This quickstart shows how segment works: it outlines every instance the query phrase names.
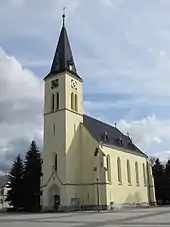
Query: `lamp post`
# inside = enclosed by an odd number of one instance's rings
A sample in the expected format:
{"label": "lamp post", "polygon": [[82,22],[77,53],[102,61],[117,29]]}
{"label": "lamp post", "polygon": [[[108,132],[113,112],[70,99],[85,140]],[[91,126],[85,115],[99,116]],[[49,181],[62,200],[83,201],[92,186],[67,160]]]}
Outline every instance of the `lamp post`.
{"label": "lamp post", "polygon": [[100,152],[100,148],[98,147],[95,149],[94,156],[96,156],[96,167],[92,170],[96,172],[96,190],[97,194],[96,192],[97,196],[97,211],[100,212],[100,202],[99,198],[100,200],[99,195],[99,183],[100,169],[99,161],[100,155],[99,157]]}
{"label": "lamp post", "polygon": [[99,178],[96,179],[97,183],[96,185],[97,187],[97,209],[99,213],[100,211],[100,207],[99,194]]}

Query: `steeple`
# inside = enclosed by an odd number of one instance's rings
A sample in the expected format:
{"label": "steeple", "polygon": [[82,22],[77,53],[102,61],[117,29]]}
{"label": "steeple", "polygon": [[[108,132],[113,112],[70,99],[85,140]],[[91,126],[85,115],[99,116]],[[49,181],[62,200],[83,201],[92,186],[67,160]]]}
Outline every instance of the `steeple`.
{"label": "steeple", "polygon": [[71,48],[68,37],[65,25],[65,14],[63,11],[62,20],[63,18],[63,23],[57,46],[50,72],[47,77],[48,77],[55,74],[67,71],[73,74],[80,79],[81,79],[77,73],[75,64],[72,53]]}

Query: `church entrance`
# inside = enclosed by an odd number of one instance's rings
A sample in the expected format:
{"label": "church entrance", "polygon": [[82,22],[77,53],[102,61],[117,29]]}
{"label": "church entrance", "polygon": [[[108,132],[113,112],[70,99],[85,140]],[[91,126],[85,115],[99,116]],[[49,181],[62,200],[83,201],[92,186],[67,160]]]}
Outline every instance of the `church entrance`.
{"label": "church entrance", "polygon": [[58,211],[58,210],[60,203],[60,196],[58,195],[54,195],[54,210],[57,211]]}
{"label": "church entrance", "polygon": [[60,191],[59,187],[55,184],[53,184],[49,189],[49,206],[50,210],[54,211],[58,211],[59,210],[60,202]]}

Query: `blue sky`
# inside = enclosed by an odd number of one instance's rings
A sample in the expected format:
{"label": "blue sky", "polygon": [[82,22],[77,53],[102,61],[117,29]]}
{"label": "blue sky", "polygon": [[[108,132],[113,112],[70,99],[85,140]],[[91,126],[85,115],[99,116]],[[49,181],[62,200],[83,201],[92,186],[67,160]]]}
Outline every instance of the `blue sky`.
{"label": "blue sky", "polygon": [[170,1],[166,0],[74,0],[35,0],[7,0],[0,2],[0,26],[1,30],[0,41],[0,110],[0,169],[5,172],[16,153],[26,151],[31,139],[36,138],[41,148],[42,126],[43,92],[43,77],[49,72],[61,27],[61,19],[62,7],[66,6],[67,19],[66,24],[69,37],[78,72],[84,81],[84,111],[90,115],[112,124],[116,122],[118,127],[125,133],[129,132],[135,143],[149,155],[155,155],[160,157],[164,160],[170,156],[170,91],[169,87],[170,77]]}

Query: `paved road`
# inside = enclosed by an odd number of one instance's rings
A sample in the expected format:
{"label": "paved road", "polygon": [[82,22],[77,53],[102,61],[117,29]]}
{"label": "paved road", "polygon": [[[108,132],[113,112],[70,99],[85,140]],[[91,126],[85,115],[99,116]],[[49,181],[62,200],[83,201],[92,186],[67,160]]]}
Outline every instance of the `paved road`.
{"label": "paved road", "polygon": [[150,208],[130,210],[123,211],[119,211],[114,213],[108,212],[103,212],[99,213],[95,212],[90,212],[68,213],[54,213],[32,214],[0,214],[0,227],[59,227],[115,227],[113,226],[119,227],[123,227],[130,226],[139,227],[150,226],[157,227],[170,226],[170,207],[163,207],[161,208]]}

